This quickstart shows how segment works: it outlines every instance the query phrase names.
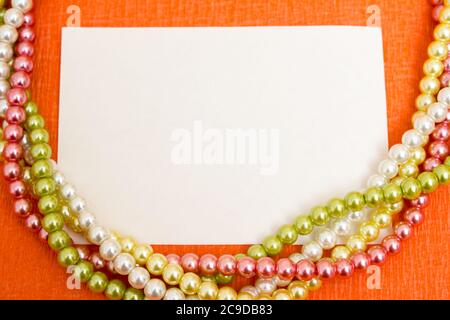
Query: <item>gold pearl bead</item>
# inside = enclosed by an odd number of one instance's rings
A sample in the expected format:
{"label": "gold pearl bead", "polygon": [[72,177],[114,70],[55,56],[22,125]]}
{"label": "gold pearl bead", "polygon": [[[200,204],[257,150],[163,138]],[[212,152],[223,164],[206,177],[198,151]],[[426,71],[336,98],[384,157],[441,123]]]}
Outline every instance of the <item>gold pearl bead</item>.
{"label": "gold pearl bead", "polygon": [[434,38],[441,41],[448,42],[450,39],[450,25],[446,24],[440,24],[436,26],[434,30]]}
{"label": "gold pearl bead", "polygon": [[270,298],[272,297],[266,294],[261,294],[258,299],[259,300],[273,300]]}
{"label": "gold pearl bead", "polygon": [[201,300],[212,300],[216,299],[219,290],[217,285],[213,282],[203,282],[200,286],[198,291],[198,295]]}
{"label": "gold pearl bead", "polygon": [[308,288],[306,284],[304,282],[300,281],[294,281],[289,285],[288,290],[293,300],[304,300],[307,298],[308,294]]}
{"label": "gold pearl bead", "polygon": [[377,226],[374,222],[366,222],[361,225],[359,230],[360,234],[364,239],[365,241],[369,242],[373,241],[377,239],[379,235],[379,230]]}
{"label": "gold pearl bead", "polygon": [[314,278],[308,282],[308,287],[310,291],[315,291],[321,288],[322,284],[322,281],[318,278]]}
{"label": "gold pearl bead", "polygon": [[384,209],[379,209],[375,211],[373,216],[372,220],[378,227],[383,229],[386,228],[391,225],[392,221],[392,217],[391,216],[386,209],[382,208]]}
{"label": "gold pearl bead", "polygon": [[110,234],[110,239],[112,239],[118,241],[119,241],[119,240],[121,237],[120,233],[116,231],[111,231]]}
{"label": "gold pearl bead", "polygon": [[277,289],[273,294],[273,299],[276,300],[291,300],[291,298],[288,290],[284,289]]}
{"label": "gold pearl bead", "polygon": [[130,237],[124,237],[119,240],[119,242],[122,248],[122,251],[130,254],[136,245],[136,243],[134,239]]}
{"label": "gold pearl bead", "polygon": [[133,255],[136,260],[137,263],[141,265],[144,265],[153,252],[153,250],[151,246],[145,245],[138,245],[134,247],[132,251]]}
{"label": "gold pearl bead", "polygon": [[355,252],[362,251],[366,249],[366,243],[364,239],[361,235],[353,235],[347,240],[347,244],[346,245],[351,252]]}
{"label": "gold pearl bead", "polygon": [[183,268],[179,265],[174,263],[169,263],[164,269],[162,275],[163,279],[167,284],[172,285],[177,285],[180,281],[184,274]]}
{"label": "gold pearl bead", "polygon": [[[450,22],[450,8],[446,7],[441,11],[439,18],[439,21],[442,23],[449,24]],[[444,1],[444,3],[446,6],[450,4],[446,4],[447,1]]]}
{"label": "gold pearl bead", "polygon": [[440,81],[436,77],[430,76],[425,76],[420,82],[419,87],[422,93],[431,94],[436,94],[439,92],[440,88]]}
{"label": "gold pearl bead", "polygon": [[149,272],[153,275],[161,275],[165,267],[168,263],[167,259],[164,255],[160,254],[154,254],[149,257],[149,258],[146,263],[146,266]]}
{"label": "gold pearl bead", "polygon": [[332,250],[331,254],[331,258],[335,260],[336,261],[340,259],[348,259],[351,253],[349,249],[347,247],[343,246],[337,246]]}
{"label": "gold pearl bead", "polygon": [[180,281],[180,288],[185,294],[190,295],[196,294],[202,282],[200,278],[197,274],[193,273],[187,273],[185,274],[184,274]]}
{"label": "gold pearl bead", "polygon": [[426,157],[426,153],[424,149],[425,148],[420,147],[418,148],[416,148],[410,151],[411,160],[417,165],[419,165],[423,163],[425,161]]}
{"label": "gold pearl bead", "polygon": [[447,57],[448,51],[446,43],[445,43],[441,41],[434,41],[429,45],[428,50],[428,54],[430,58],[435,58],[440,60],[444,60]]}
{"label": "gold pearl bead", "polygon": [[253,296],[250,293],[246,292],[240,292],[237,296],[237,300],[253,300]]}
{"label": "gold pearl bead", "polygon": [[[438,77],[443,73],[444,67],[443,63],[440,60],[436,59],[429,59],[424,63],[423,70],[424,74],[428,76]],[[450,30],[450,25],[449,28]]]}
{"label": "gold pearl bead", "polygon": [[235,300],[237,299],[237,295],[236,291],[233,288],[226,286],[219,289],[217,297],[217,300]]}
{"label": "gold pearl bead", "polygon": [[416,108],[421,111],[426,111],[431,104],[437,101],[436,100],[434,96],[435,95],[426,94],[422,94],[418,96],[416,100]]}

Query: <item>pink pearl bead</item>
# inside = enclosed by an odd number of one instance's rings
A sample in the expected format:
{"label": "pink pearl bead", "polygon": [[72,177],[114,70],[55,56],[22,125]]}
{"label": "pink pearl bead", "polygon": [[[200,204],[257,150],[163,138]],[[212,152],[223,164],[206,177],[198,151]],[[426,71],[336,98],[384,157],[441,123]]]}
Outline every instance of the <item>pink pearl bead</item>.
{"label": "pink pearl bead", "polygon": [[449,85],[450,81],[450,72],[444,72],[440,77],[441,86],[443,87],[447,87]]}
{"label": "pink pearl bead", "polygon": [[290,259],[286,258],[283,258],[278,260],[277,265],[277,271],[278,277],[282,280],[292,280],[296,273],[296,268],[294,264]]}
{"label": "pink pearl bead", "polygon": [[15,200],[14,205],[14,212],[21,217],[23,217],[24,218],[29,216],[31,212],[32,208],[32,204],[30,200],[28,199],[23,198],[21,199]]}
{"label": "pink pearl bead", "polygon": [[435,168],[441,164],[441,160],[440,159],[433,157],[429,157],[431,158],[427,158],[423,164],[423,168],[425,172],[426,171],[431,172]]}
{"label": "pink pearl bead", "polygon": [[428,206],[429,202],[429,196],[425,194],[422,194],[417,198],[413,200],[410,201],[411,206],[413,207],[424,208]]}
{"label": "pink pearl bead", "polygon": [[336,263],[336,272],[338,276],[343,278],[347,278],[353,275],[354,269],[353,263],[350,261],[346,259],[339,259]]}
{"label": "pink pearl bead", "polygon": [[23,88],[25,89],[30,87],[31,81],[30,77],[27,73],[22,71],[18,71],[13,74],[10,79],[11,86],[18,88]]}
{"label": "pink pearl bead", "polygon": [[445,159],[449,154],[449,146],[443,141],[438,140],[433,142],[432,142],[429,147],[429,154],[433,157],[440,159],[441,161]]}
{"label": "pink pearl bead", "polygon": [[179,255],[174,254],[170,254],[166,256],[166,260],[167,259],[169,264],[172,263],[176,264],[180,264],[180,262],[181,260]]}
{"label": "pink pearl bead", "polygon": [[13,67],[15,71],[24,71],[28,73],[31,73],[34,67],[33,62],[30,57],[26,56],[19,56],[14,60]]}
{"label": "pink pearl bead", "polygon": [[202,274],[207,275],[212,275],[216,273],[217,267],[217,257],[211,254],[206,254],[202,256],[201,257],[199,261],[199,268]]}
{"label": "pink pearl bead", "polygon": [[424,216],[422,212],[417,208],[410,208],[404,213],[404,217],[405,221],[409,222],[413,227],[419,225],[423,222],[424,218]]}
{"label": "pink pearl bead", "polygon": [[88,260],[90,256],[90,250],[88,246],[84,245],[78,245],[74,248],[76,248],[79,255],[80,259],[84,260]]}
{"label": "pink pearl bead", "polygon": [[18,180],[11,182],[9,186],[9,191],[13,196],[17,198],[21,198],[25,196],[27,190],[25,185],[23,181],[21,180]]}
{"label": "pink pearl bead", "polygon": [[411,237],[413,230],[411,224],[410,224],[407,222],[399,222],[395,227],[395,235],[401,240],[405,240]]}
{"label": "pink pearl bead", "polygon": [[260,258],[257,262],[256,270],[259,277],[265,279],[274,277],[276,273],[276,265],[273,259],[268,257],[262,257],[264,258]]}
{"label": "pink pearl bead", "polygon": [[247,278],[251,278],[255,276],[256,274],[256,262],[253,258],[249,257],[244,257],[240,259],[239,259],[237,263],[237,268],[238,272],[242,277]]}
{"label": "pink pearl bead", "polygon": [[388,236],[383,240],[382,244],[385,249],[389,255],[394,255],[398,253],[399,253],[401,247],[401,243],[399,238],[396,236]]}
{"label": "pink pearl bead", "polygon": [[106,267],[106,261],[96,252],[97,253],[93,253],[90,257],[90,261],[93,265],[96,270],[100,270]]}
{"label": "pink pearl bead", "polygon": [[23,108],[15,106],[11,106],[6,110],[5,114],[5,118],[8,123],[13,124],[19,124],[23,123],[26,119],[26,114]]}
{"label": "pink pearl bead", "polygon": [[20,178],[22,171],[21,166],[16,162],[6,162],[3,167],[3,174],[6,180],[11,181],[15,180]]}
{"label": "pink pearl bead", "polygon": [[432,17],[435,22],[439,22],[439,18],[440,14],[444,7],[443,5],[439,5],[435,6],[432,10]]}
{"label": "pink pearl bead", "polygon": [[3,157],[8,161],[17,161],[22,159],[23,157],[23,147],[18,143],[7,143],[3,151]]}
{"label": "pink pearl bead", "polygon": [[303,259],[298,262],[296,266],[297,272],[296,277],[300,280],[304,281],[308,281],[312,279],[316,274],[316,267],[314,263],[306,259]]}
{"label": "pink pearl bead", "polygon": [[450,132],[449,127],[447,123],[442,123],[438,125],[437,125],[435,129],[432,134],[432,138],[435,140],[448,140],[450,136]]}
{"label": "pink pearl bead", "polygon": [[199,259],[199,258],[196,254],[190,253],[183,255],[183,257],[181,259],[181,265],[183,268],[185,272],[194,272],[194,273],[198,271]]}
{"label": "pink pearl bead", "polygon": [[41,227],[40,219],[38,215],[34,214],[32,214],[26,218],[25,223],[26,227],[31,230],[36,232],[39,231],[40,231]]}
{"label": "pink pearl bead", "polygon": [[217,264],[217,268],[220,273],[224,275],[233,275],[236,271],[236,259],[231,255],[222,255],[218,260]]}
{"label": "pink pearl bead", "polygon": [[378,265],[382,264],[386,261],[387,253],[385,249],[383,247],[379,246],[374,246],[369,249],[367,253],[368,253],[371,263],[374,264]]}
{"label": "pink pearl bead", "polygon": [[117,274],[117,273],[114,266],[114,262],[112,261],[107,261],[106,264],[106,269],[107,269],[109,273],[113,274]]}
{"label": "pink pearl bead", "polygon": [[48,240],[48,232],[44,230],[46,229],[41,228],[39,231],[39,239],[42,241],[47,242]]}
{"label": "pink pearl bead", "polygon": [[24,21],[23,25],[29,27],[33,26],[35,22],[34,13],[30,12],[29,12],[25,14],[24,15]]}
{"label": "pink pearl bead", "polygon": [[16,105],[23,106],[28,100],[27,94],[26,93],[24,89],[20,88],[13,88],[9,90],[7,94],[7,98],[8,102],[12,105]]}
{"label": "pink pearl bead", "polygon": [[20,29],[19,34],[19,40],[22,41],[26,41],[33,42],[35,39],[36,35],[34,29],[29,27],[24,27]]}
{"label": "pink pearl bead", "polygon": [[365,270],[369,267],[370,263],[370,258],[366,253],[362,252],[356,252],[351,258],[351,260],[354,266],[354,269],[359,271],[364,270]]}
{"label": "pink pearl bead", "polygon": [[23,129],[22,127],[18,125],[13,124],[11,125],[6,126],[3,131],[3,136],[6,141],[13,142],[19,142],[23,137]]}
{"label": "pink pearl bead", "polygon": [[336,267],[332,261],[328,258],[321,258],[316,264],[317,272],[320,278],[327,279],[333,278],[335,275],[336,271]]}
{"label": "pink pearl bead", "polygon": [[17,44],[16,48],[16,52],[18,55],[32,57],[34,54],[34,47],[32,43],[28,42],[21,42]]}

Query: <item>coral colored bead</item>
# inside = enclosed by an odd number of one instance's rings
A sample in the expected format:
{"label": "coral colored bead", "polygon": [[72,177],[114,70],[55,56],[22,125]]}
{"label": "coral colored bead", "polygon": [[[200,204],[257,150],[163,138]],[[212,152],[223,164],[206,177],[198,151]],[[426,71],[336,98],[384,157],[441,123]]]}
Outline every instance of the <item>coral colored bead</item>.
{"label": "coral colored bead", "polygon": [[316,263],[317,273],[319,277],[325,279],[329,279],[334,277],[336,272],[336,267],[334,263],[328,258],[325,258],[321,259]]}
{"label": "coral colored bead", "polygon": [[404,217],[405,221],[409,222],[412,226],[416,226],[421,224],[423,222],[424,218],[424,216],[422,212],[417,208],[410,208],[404,213]]}
{"label": "coral colored bead", "polygon": [[411,224],[407,222],[399,222],[395,227],[394,232],[395,230],[395,235],[401,240],[405,240],[411,237],[413,230]]}
{"label": "coral colored bead", "polygon": [[16,162],[6,162],[3,167],[3,174],[6,180],[11,181],[15,180],[20,178],[22,171],[21,166]]}
{"label": "coral colored bead", "polygon": [[313,279],[316,274],[316,267],[314,263],[309,260],[305,259],[299,261],[296,266],[297,271],[296,275],[299,280],[306,281]]}
{"label": "coral colored bead", "polygon": [[335,263],[336,267],[336,273],[339,277],[346,278],[347,278],[353,275],[354,269],[353,263],[350,261],[346,259],[340,259]]}
{"label": "coral colored bead", "polygon": [[356,252],[351,258],[352,263],[353,263],[355,271],[356,270],[365,270],[369,267],[370,263],[370,258],[366,253],[362,252]]}
{"label": "coral colored bead", "polygon": [[90,256],[90,250],[88,246],[86,245],[78,245],[74,247],[77,249],[77,250],[80,260],[88,260]]}
{"label": "coral colored bead", "polygon": [[217,267],[217,257],[211,254],[206,254],[202,256],[201,255],[199,262],[199,268],[201,273],[205,275],[212,275],[216,273]]}
{"label": "coral colored bead", "polygon": [[171,263],[180,264],[180,260],[181,260],[179,255],[174,254],[170,254],[166,256],[166,260],[167,259],[169,264]]}
{"label": "coral colored bead", "polygon": [[448,140],[450,136],[450,129],[447,123],[442,123],[438,125],[437,125],[435,129],[432,134],[432,138],[435,140]]}
{"label": "coral colored bead", "polygon": [[33,42],[35,39],[36,35],[34,29],[29,27],[23,27],[25,28],[21,28],[19,32],[19,40],[22,41],[26,41]]}
{"label": "coral colored bead", "polygon": [[428,206],[429,202],[429,196],[425,194],[422,194],[416,199],[410,201],[411,206],[413,207],[424,208]]}
{"label": "coral colored bead", "polygon": [[217,268],[220,273],[224,275],[232,275],[235,273],[236,269],[236,259],[231,255],[223,255],[218,259],[217,264]]}
{"label": "coral colored bead", "polygon": [[445,71],[450,71],[450,57],[447,57],[443,62]]}
{"label": "coral colored bead", "polygon": [[23,106],[28,100],[27,94],[26,93],[24,89],[20,88],[13,88],[9,90],[7,94],[7,98],[8,102],[12,105],[16,105]]}
{"label": "coral colored bead", "polygon": [[431,172],[435,168],[441,164],[441,160],[437,158],[433,157],[427,158],[423,165],[424,172],[425,171]]}
{"label": "coral colored bead", "polygon": [[26,227],[33,231],[37,232],[38,231],[41,229],[41,225],[39,216],[35,214],[32,214],[26,218],[25,223]]}
{"label": "coral colored bead", "polygon": [[13,142],[20,142],[23,136],[23,129],[22,127],[18,125],[12,124],[13,125],[8,125],[3,131],[3,137],[6,141]]}
{"label": "coral colored bead", "polygon": [[32,57],[34,54],[34,46],[32,43],[28,42],[20,42],[16,47],[16,52],[18,55]]}
{"label": "coral colored bead", "polygon": [[5,114],[5,118],[8,123],[13,124],[20,124],[24,122],[26,118],[26,114],[23,108],[21,107],[13,106],[8,108]]}
{"label": "coral colored bead", "polygon": [[199,258],[196,254],[190,253],[187,254],[183,255],[181,259],[181,265],[183,268],[185,272],[198,272]]}
{"label": "coral colored bead", "polygon": [[386,261],[387,253],[385,249],[383,247],[379,246],[373,246],[375,247],[371,247],[367,252],[369,256],[371,263],[374,264],[378,265],[382,264]]}
{"label": "coral colored bead", "polygon": [[442,5],[439,5],[435,6],[432,10],[432,17],[435,22],[439,22],[439,17],[441,12],[444,8],[444,6]]}
{"label": "coral colored bead", "polygon": [[32,208],[32,204],[30,200],[22,198],[22,199],[15,200],[14,205],[14,212],[21,217],[27,217],[30,215]]}
{"label": "coral colored bead", "polygon": [[90,257],[90,261],[93,265],[96,270],[100,270],[106,267],[106,261],[101,257],[99,253],[93,253]]}
{"label": "coral colored bead", "polygon": [[26,193],[27,190],[25,185],[23,181],[19,180],[18,180],[11,182],[9,186],[9,191],[14,197],[19,198],[24,197]]}
{"label": "coral colored bead", "polygon": [[440,159],[441,161],[445,159],[449,154],[449,146],[443,141],[438,140],[433,142],[432,142],[429,147],[429,154],[433,157]]}
{"label": "coral colored bead", "polygon": [[24,71],[28,73],[32,72],[34,67],[33,63],[30,57],[26,56],[19,56],[14,60],[13,67],[15,71]]}
{"label": "coral colored bead", "polygon": [[256,268],[258,276],[264,279],[271,278],[276,275],[276,265],[273,259],[268,257],[263,257],[263,258],[258,259]]}
{"label": "coral colored bead", "polygon": [[256,274],[256,262],[253,258],[249,257],[244,257],[240,259],[239,259],[237,263],[237,268],[238,272],[242,277],[247,278],[251,278],[255,276]]}
{"label": "coral colored bead", "polygon": [[283,258],[278,260],[277,265],[277,274],[280,280],[292,280],[296,273],[296,268],[295,264],[289,259],[287,258]]}
{"label": "coral colored bead", "polygon": [[440,76],[440,78],[441,86],[443,87],[447,87],[449,85],[450,81],[450,72],[446,72],[444,73]]}
{"label": "coral colored bead", "polygon": [[7,143],[3,151],[3,157],[8,161],[17,161],[23,158],[23,147],[18,143]]}
{"label": "coral colored bead", "polygon": [[432,6],[441,5],[443,3],[442,0],[429,0],[429,1]]}
{"label": "coral colored bead", "polygon": [[34,13],[30,12],[24,14],[24,20],[23,25],[29,27],[33,26],[35,22],[35,20]]}
{"label": "coral colored bead", "polygon": [[398,253],[399,253],[401,247],[401,243],[399,238],[396,236],[388,236],[383,240],[382,244],[385,249],[389,255],[394,255]]}
{"label": "coral colored bead", "polygon": [[29,87],[31,83],[31,81],[30,77],[26,72],[22,71],[17,71],[19,72],[15,72],[10,78],[10,80],[11,86],[19,88],[25,88],[25,89]]}

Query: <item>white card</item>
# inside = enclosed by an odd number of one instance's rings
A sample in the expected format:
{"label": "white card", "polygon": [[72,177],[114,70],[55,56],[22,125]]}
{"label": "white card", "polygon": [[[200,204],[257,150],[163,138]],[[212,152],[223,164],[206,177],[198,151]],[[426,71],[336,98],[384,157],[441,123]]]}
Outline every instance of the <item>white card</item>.
{"label": "white card", "polygon": [[386,154],[388,142],[382,40],[379,28],[326,26],[320,27],[157,28],[63,28],[58,160],[62,169],[103,225],[151,244],[246,244],[258,242],[284,224],[291,223],[297,215],[307,213],[314,205],[323,204],[332,197],[343,197],[347,191],[364,189],[368,176],[376,169],[376,164]]}

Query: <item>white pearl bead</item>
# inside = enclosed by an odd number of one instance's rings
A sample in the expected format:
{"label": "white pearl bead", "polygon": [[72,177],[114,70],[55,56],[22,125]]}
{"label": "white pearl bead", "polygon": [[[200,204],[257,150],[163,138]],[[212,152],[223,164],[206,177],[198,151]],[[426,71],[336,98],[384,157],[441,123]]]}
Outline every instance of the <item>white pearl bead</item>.
{"label": "white pearl bead", "polygon": [[353,211],[349,213],[348,217],[347,217],[351,224],[352,223],[360,222],[364,219],[365,213],[363,211]]}
{"label": "white pearl bead", "polygon": [[427,115],[423,115],[416,118],[414,122],[414,128],[419,132],[424,135],[428,135],[432,133],[435,128],[435,124],[433,119]]}
{"label": "white pearl bead", "polygon": [[437,99],[438,101],[447,104],[445,105],[450,105],[450,88],[448,87],[441,89],[438,94]]}
{"label": "white pearl bead", "polygon": [[33,7],[33,0],[12,0],[12,4],[11,2],[12,7],[18,9],[24,13],[26,13],[30,11]]}
{"label": "white pearl bead", "polygon": [[65,185],[65,179],[64,175],[60,172],[59,173],[58,171],[53,174],[53,178],[58,187],[61,187]]}
{"label": "white pearl bead", "polygon": [[368,180],[367,185],[369,188],[372,187],[381,187],[385,185],[386,185],[387,181],[385,177],[381,175],[375,174],[377,175],[372,175]]}
{"label": "white pearl bead", "polygon": [[94,215],[89,212],[85,211],[84,211],[78,216],[78,220],[80,225],[80,227],[83,231],[87,231],[90,227],[94,225],[96,220]]}
{"label": "white pearl bead", "polygon": [[121,253],[115,258],[113,263],[114,267],[114,269],[118,274],[123,275],[128,275],[132,269],[136,266],[136,262],[133,256],[128,253]]}
{"label": "white pearl bead", "polygon": [[292,262],[297,263],[300,261],[305,259],[305,256],[303,254],[299,253],[292,253],[289,257],[289,258]]}
{"label": "white pearl bead", "polygon": [[1,42],[0,43],[0,61],[7,62],[5,61],[10,61],[13,57],[13,55],[14,53],[11,45],[7,43]]}
{"label": "white pearl bead", "polygon": [[272,279],[266,279],[258,278],[255,283],[255,287],[259,290],[259,292],[263,294],[267,294],[271,295],[277,288],[275,281]]}
{"label": "white pearl bead", "polygon": [[110,261],[114,260],[117,255],[121,252],[121,246],[117,240],[113,239],[108,239],[101,244],[99,248],[99,252],[101,256],[101,257],[108,261]]}
{"label": "white pearl bead", "polygon": [[144,289],[144,293],[146,297],[150,300],[159,300],[163,299],[163,298],[166,293],[166,286],[162,280],[158,279],[152,279],[147,282],[147,283]]}
{"label": "white pearl bead", "polygon": [[0,97],[4,98],[9,90],[10,90],[10,85],[8,81],[4,80],[0,80]]}
{"label": "white pearl bead", "polygon": [[323,249],[327,250],[332,248],[335,246],[337,238],[336,233],[331,230],[327,228],[318,233],[316,240]]}
{"label": "white pearl bead", "polygon": [[248,285],[243,287],[242,287],[240,291],[241,292],[249,293],[251,295],[256,298],[257,297],[261,294],[260,290],[254,286]]}
{"label": "white pearl bead", "polygon": [[287,287],[291,282],[291,280],[286,280],[280,279],[278,275],[276,275],[273,279],[273,280],[276,284],[277,287]]}
{"label": "white pearl bead", "polygon": [[89,228],[87,236],[88,240],[92,243],[98,245],[102,244],[102,243],[110,237],[109,231],[104,228],[104,227],[98,225],[94,225]]}
{"label": "white pearl bead", "polygon": [[446,104],[439,102],[430,105],[427,111],[427,114],[436,122],[441,122],[445,120],[447,116],[448,111],[448,107]]}
{"label": "white pearl bead", "polygon": [[389,158],[399,164],[403,164],[404,163],[409,159],[410,155],[410,154],[407,147],[401,144],[397,144],[393,146],[392,146],[389,151]]}
{"label": "white pearl bead", "polygon": [[18,33],[17,29],[9,25],[5,24],[1,26],[0,27],[0,41],[8,44],[12,44],[16,42],[18,38]]}
{"label": "white pearl bead", "polygon": [[398,174],[398,167],[397,162],[394,161],[390,159],[386,159],[382,161],[381,161],[378,168],[378,173],[382,175],[388,179],[390,179],[394,177]]}
{"label": "white pearl bead", "polygon": [[148,271],[144,268],[140,267],[136,267],[129,273],[128,278],[128,280],[131,286],[137,289],[143,289],[146,285],[150,279],[150,275]]}
{"label": "white pearl bead", "polygon": [[73,213],[78,215],[80,213],[85,210],[87,205],[86,204],[85,200],[80,197],[74,197],[70,202],[70,206]]}
{"label": "white pearl bead", "polygon": [[315,241],[311,241],[303,246],[302,250],[302,254],[313,261],[317,261],[322,257],[323,251],[322,247]]}
{"label": "white pearl bead", "polygon": [[76,195],[76,191],[74,187],[70,184],[65,184],[60,190],[60,196],[64,199],[66,200],[70,200],[74,199]]}
{"label": "white pearl bead", "polygon": [[351,224],[349,220],[347,219],[338,219],[340,220],[336,220],[333,225],[333,230],[337,235],[342,236],[347,236],[350,234],[351,230]]}
{"label": "white pearl bead", "polygon": [[167,290],[165,296],[164,295],[164,300],[185,300],[185,296],[183,292],[180,289],[176,288],[171,288]]}
{"label": "white pearl bead", "polygon": [[11,25],[12,27],[17,28],[21,27],[24,21],[24,17],[23,12],[15,8],[10,8],[5,12],[4,16],[4,20],[5,24]]}
{"label": "white pearl bead", "polygon": [[9,105],[6,99],[0,99],[0,117],[4,117],[5,113],[9,107]]}
{"label": "white pearl bead", "polygon": [[0,61],[0,79],[4,79],[4,80],[9,78],[10,76],[10,68],[8,64],[4,61]]}
{"label": "white pearl bead", "polygon": [[425,140],[423,136],[416,130],[412,129],[405,132],[402,137],[402,143],[409,148],[413,149],[416,148],[420,147],[424,144]]}

